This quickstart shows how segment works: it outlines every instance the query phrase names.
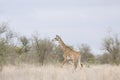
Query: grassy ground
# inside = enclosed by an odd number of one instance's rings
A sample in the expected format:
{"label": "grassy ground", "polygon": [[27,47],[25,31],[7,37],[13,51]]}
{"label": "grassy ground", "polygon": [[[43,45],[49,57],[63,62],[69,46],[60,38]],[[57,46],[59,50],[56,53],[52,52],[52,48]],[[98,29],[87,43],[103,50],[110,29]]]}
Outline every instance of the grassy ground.
{"label": "grassy ground", "polygon": [[85,67],[81,70],[80,68],[76,68],[78,69],[74,72],[73,73],[73,68],[72,66],[68,66],[66,65],[62,68],[61,68],[57,65],[58,66],[54,65],[48,65],[40,67],[40,66],[31,65],[27,65],[23,64],[25,65],[15,66],[6,66],[4,67],[2,72],[0,74],[0,80],[120,80],[120,66],[103,65],[93,65],[89,67],[90,68]]}

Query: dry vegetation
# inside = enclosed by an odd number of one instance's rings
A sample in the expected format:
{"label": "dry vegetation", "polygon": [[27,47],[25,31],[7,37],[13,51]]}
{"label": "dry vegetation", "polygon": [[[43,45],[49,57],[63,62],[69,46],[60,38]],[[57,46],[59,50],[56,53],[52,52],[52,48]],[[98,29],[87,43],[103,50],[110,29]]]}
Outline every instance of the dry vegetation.
{"label": "dry vegetation", "polygon": [[[105,39],[103,41],[102,48],[104,52],[100,55],[94,55],[91,51],[91,49],[89,45],[83,43],[83,44],[78,47],[78,48],[82,55],[82,61],[80,61],[84,64],[88,64],[92,65],[88,68],[89,67],[85,67],[81,70],[79,67],[76,72],[73,73],[73,65],[70,66],[66,65],[62,68],[59,67],[61,66],[56,64],[60,64],[63,60],[63,52],[60,47],[61,46],[56,45],[51,39],[47,38],[42,39],[38,34],[34,34],[30,37],[18,35],[18,34],[11,30],[10,29],[6,23],[2,23],[1,25],[0,23],[0,72],[0,80],[120,80],[120,40],[119,36],[111,36],[105,37]],[[38,65],[30,65],[32,64],[40,64]],[[110,65],[103,65],[105,64],[112,64]],[[117,65],[118,66],[113,66],[113,65]],[[72,45],[71,48],[73,48],[74,49]],[[52,64],[50,65],[47,64]]]}
{"label": "dry vegetation", "polygon": [[120,66],[104,65],[100,65],[90,66],[89,68],[85,67],[81,70],[79,69],[78,68],[76,72],[72,72],[72,67],[70,66],[65,65],[63,68],[61,68],[57,65],[48,65],[44,66],[30,65],[21,65],[17,66],[5,66],[3,70],[0,74],[0,80],[120,80]]}

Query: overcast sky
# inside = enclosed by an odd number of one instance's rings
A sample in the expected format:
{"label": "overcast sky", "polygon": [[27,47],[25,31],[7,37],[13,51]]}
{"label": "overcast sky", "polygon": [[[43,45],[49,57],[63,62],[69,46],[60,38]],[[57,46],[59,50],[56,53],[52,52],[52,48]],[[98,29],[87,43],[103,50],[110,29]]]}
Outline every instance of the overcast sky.
{"label": "overcast sky", "polygon": [[43,37],[45,37],[54,38],[56,34],[60,35],[62,37],[66,44],[71,45],[72,45],[75,47],[77,47],[82,44],[82,43],[87,44],[91,47],[92,51],[97,54],[101,52],[100,50],[102,46],[102,42],[104,38],[105,37],[106,37],[108,32],[111,31],[111,32],[119,34],[120,32],[120,0],[0,0],[0,23],[3,22],[8,22],[11,29],[23,35],[29,36],[35,32],[37,32]]}

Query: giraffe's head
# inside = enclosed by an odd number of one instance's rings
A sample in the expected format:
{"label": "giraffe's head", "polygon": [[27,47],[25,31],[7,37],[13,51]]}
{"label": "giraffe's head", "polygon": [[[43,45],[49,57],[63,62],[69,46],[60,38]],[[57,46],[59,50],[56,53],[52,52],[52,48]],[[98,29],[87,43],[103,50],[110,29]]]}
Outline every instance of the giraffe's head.
{"label": "giraffe's head", "polygon": [[60,36],[59,35],[55,35],[57,36],[52,40],[55,41],[59,41],[60,40]]}

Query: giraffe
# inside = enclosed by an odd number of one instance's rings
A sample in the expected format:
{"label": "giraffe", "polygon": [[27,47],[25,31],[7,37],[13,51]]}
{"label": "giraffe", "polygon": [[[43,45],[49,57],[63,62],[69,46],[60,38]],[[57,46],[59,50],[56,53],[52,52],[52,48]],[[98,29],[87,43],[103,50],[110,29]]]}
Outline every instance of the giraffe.
{"label": "giraffe", "polygon": [[83,67],[84,66],[80,63],[81,59],[81,55],[80,52],[78,52],[72,49],[64,43],[60,36],[59,35],[55,35],[57,36],[53,39],[57,41],[58,41],[58,42],[64,53],[63,55],[64,59],[63,63],[62,61],[62,66],[60,67],[64,67],[63,66],[66,62],[70,60],[71,61],[74,63],[74,69],[75,71],[79,63],[79,66]]}

